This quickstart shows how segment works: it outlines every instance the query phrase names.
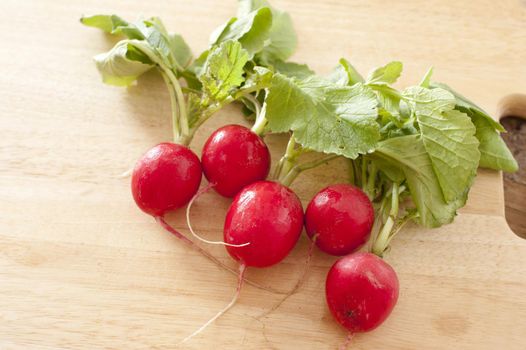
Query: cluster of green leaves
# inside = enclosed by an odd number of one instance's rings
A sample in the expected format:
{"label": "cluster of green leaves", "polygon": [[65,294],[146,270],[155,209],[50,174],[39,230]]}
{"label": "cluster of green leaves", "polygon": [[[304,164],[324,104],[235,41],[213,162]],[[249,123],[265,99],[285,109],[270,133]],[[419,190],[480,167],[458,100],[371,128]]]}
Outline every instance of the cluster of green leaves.
{"label": "cluster of green leaves", "polygon": [[246,112],[256,115],[253,130],[262,135],[267,132],[290,133],[291,141],[278,167],[278,177],[290,183],[301,170],[320,164],[320,160],[297,168],[294,163],[303,151],[316,151],[333,157],[344,156],[351,162],[352,182],[362,187],[378,206],[380,218],[388,229],[380,231],[380,254],[403,222],[413,219],[425,227],[437,227],[452,221],[458,209],[464,205],[479,166],[512,172],[518,165],[499,135],[505,129],[479,107],[446,85],[431,81],[431,69],[418,85],[399,90],[393,86],[402,73],[402,63],[396,61],[375,69],[365,78],[347,60],[342,59],[330,75],[319,77],[305,65],[287,61],[296,48],[297,38],[289,15],[271,7],[266,0],[240,0],[238,14],[217,28],[211,35],[209,47],[195,59],[181,35],[168,33],[160,19],[152,18],[130,23],[114,15],[99,15],[81,18],[83,24],[123,37],[109,52],[96,56],[95,61],[104,81],[111,85],[128,86],[149,69],[156,68],[161,73],[169,89],[173,107],[174,134],[176,142],[189,143],[196,129],[216,111],[232,101],[243,102]]}
{"label": "cluster of green leaves", "polygon": [[[81,18],[82,24],[100,29],[107,33],[124,37],[112,49],[105,53],[95,56],[95,63],[105,83],[120,86],[128,86],[137,80],[139,76],[153,68],[158,69],[165,81],[170,92],[173,114],[174,138],[176,142],[188,144],[197,128],[216,111],[225,105],[237,100],[246,103],[252,110],[254,105],[246,100],[248,94],[256,94],[268,86],[271,80],[265,79],[271,71],[289,71],[293,74],[311,74],[307,67],[286,61],[295,49],[297,40],[290,17],[287,13],[272,8],[265,0],[241,0],[238,14],[216,29],[211,35],[209,47],[194,60],[190,49],[180,34],[169,33],[159,18],[155,17],[130,23],[115,15],[98,15]],[[181,86],[180,80],[184,80],[186,84]]]}
{"label": "cluster of green leaves", "polygon": [[[274,74],[266,101],[268,128],[275,132],[291,131],[294,139],[302,148],[330,154],[341,155],[350,159],[353,182],[363,188],[377,205],[381,221],[385,223],[390,215],[389,231],[383,238],[377,253],[381,254],[400,225],[411,218],[426,227],[438,227],[453,220],[458,209],[465,205],[469,191],[479,166],[511,172],[517,170],[517,164],[499,134],[504,128],[479,107],[444,84],[431,82],[431,69],[420,84],[401,91],[392,86],[402,73],[402,62],[392,62],[374,70],[365,78],[344,58],[328,77],[310,76],[306,78],[288,77],[278,73]],[[399,210],[399,203],[406,203],[403,210]],[[393,196],[397,204],[392,204]]]}

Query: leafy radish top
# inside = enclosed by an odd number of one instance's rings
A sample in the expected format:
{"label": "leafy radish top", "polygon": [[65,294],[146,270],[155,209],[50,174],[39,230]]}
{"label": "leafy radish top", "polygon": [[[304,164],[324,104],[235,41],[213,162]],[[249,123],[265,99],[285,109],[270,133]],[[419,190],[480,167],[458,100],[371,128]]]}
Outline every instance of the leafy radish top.
{"label": "leafy radish top", "polygon": [[[290,139],[286,152],[277,167],[275,177],[288,186],[303,171],[338,157],[348,158],[350,166],[350,182],[365,191],[375,207],[382,228],[374,238],[373,251],[381,256],[394,236],[406,222],[412,220],[426,227],[438,227],[453,220],[458,209],[464,205],[479,166],[509,172],[517,170],[517,163],[499,135],[505,129],[478,106],[446,85],[431,81],[432,69],[427,72],[419,84],[400,90],[393,86],[402,72],[402,63],[395,61],[375,69],[365,78],[343,57],[329,76],[318,76],[305,65],[287,61],[296,48],[297,39],[289,14],[272,8],[266,0],[241,0],[238,14],[216,29],[210,37],[210,46],[195,59],[182,37],[168,32],[158,17],[130,23],[114,15],[99,15],[81,18],[82,23],[124,37],[109,52],[96,56],[95,61],[104,81],[109,84],[127,86],[149,69],[156,68],[162,75],[168,87],[172,104],[174,137],[177,143],[188,144],[198,127],[218,110],[232,102],[240,102],[247,117],[254,121],[253,131],[262,136],[268,133],[289,133]],[[302,153],[318,152],[324,155],[309,163],[299,163]]]}

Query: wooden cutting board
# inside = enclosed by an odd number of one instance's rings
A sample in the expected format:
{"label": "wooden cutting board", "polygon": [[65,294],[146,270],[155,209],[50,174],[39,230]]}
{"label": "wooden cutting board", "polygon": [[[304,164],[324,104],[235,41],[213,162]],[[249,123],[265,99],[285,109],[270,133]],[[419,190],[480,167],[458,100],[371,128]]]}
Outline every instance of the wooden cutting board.
{"label": "wooden cutting board", "polygon": [[[209,32],[235,13],[235,1],[128,1],[32,0],[2,0],[0,29],[3,34],[0,72],[0,349],[170,349],[230,301],[236,278],[183,246],[134,206],[129,189],[129,179],[119,178],[148,147],[170,138],[170,104],[161,79],[153,72],[140,79],[138,85],[125,90],[103,85],[90,57],[109,48],[116,40],[79,24],[79,15],[115,12],[128,19],[160,14],[169,29],[182,33],[196,53],[206,48]],[[354,337],[352,349],[523,349],[526,330],[526,243],[510,232],[503,216],[503,193],[500,173],[481,170],[467,204],[453,224],[431,231],[412,226],[400,233],[386,259],[400,275],[401,297],[391,317],[375,332]],[[307,63],[319,73],[328,73],[342,55],[363,71],[397,58],[407,64],[399,86],[417,82],[431,64],[435,65],[436,80],[448,83],[493,113],[502,96],[526,89],[526,26],[526,6],[524,0],[470,1],[443,0],[388,2],[380,0],[358,1],[275,0],[274,5],[291,13],[299,34],[299,48],[293,60]],[[306,285],[277,310],[260,321],[255,318],[278,301],[281,297],[246,285],[237,306],[187,345],[194,349],[334,349],[345,339],[345,333],[331,318],[324,301],[324,278],[334,259],[316,251]],[[249,278],[278,289],[291,289],[302,270],[307,243],[305,236],[285,262],[271,269],[248,271]],[[198,200],[193,213],[195,228],[209,238],[220,238],[228,200],[211,193]],[[322,186],[345,179],[345,165],[336,163],[302,175],[293,186],[305,204]],[[192,146],[198,153],[206,136],[220,124],[245,122],[234,107],[221,112],[200,130]],[[284,148],[283,137],[268,138],[275,161]],[[181,212],[168,218],[186,233]],[[214,254],[234,266],[222,247],[213,247]]]}

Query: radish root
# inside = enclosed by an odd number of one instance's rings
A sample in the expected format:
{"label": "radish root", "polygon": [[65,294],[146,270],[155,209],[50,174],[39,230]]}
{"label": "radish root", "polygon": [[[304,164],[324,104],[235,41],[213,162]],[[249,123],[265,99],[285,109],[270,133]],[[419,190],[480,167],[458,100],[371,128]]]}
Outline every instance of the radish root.
{"label": "radish root", "polygon": [[129,178],[130,177],[134,169],[133,167],[125,171],[119,175],[118,175],[114,177],[118,179],[122,179]]}
{"label": "radish root", "polygon": [[177,346],[185,343],[192,338],[200,333],[204,330],[217,319],[225,313],[231,308],[235,305],[239,297],[244,278],[244,276],[246,269],[246,265],[242,264],[239,267],[238,281],[236,289],[233,297],[229,304],[221,310],[213,317],[204,324],[198,329],[178,343]]}
{"label": "radish root", "polygon": [[208,244],[222,245],[226,246],[235,247],[242,247],[246,246],[250,244],[250,242],[245,243],[241,244],[233,244],[227,243],[223,241],[214,241],[208,240],[203,238],[194,231],[191,224],[190,215],[191,208],[195,200],[203,194],[204,194],[214,187],[216,185],[213,183],[209,183],[208,185],[198,191],[192,198],[188,204],[186,210],[186,217],[187,225],[191,234],[198,240]]}
{"label": "radish root", "polygon": [[339,350],[346,350],[349,346],[350,345],[353,338],[354,334],[349,332],[347,336],[345,341],[343,342],[339,348]]}
{"label": "radish root", "polygon": [[[202,248],[184,235],[175,229],[169,224],[166,221],[162,216],[154,217],[158,223],[166,230],[182,241],[188,246],[196,251],[200,253],[218,266],[237,276],[238,272],[234,269],[225,264],[215,257],[210,253]],[[259,289],[264,290],[271,293],[283,295],[288,293],[287,292],[278,290],[268,287],[262,285],[249,279],[245,279],[245,282],[250,285]]]}
{"label": "radish root", "polygon": [[307,276],[310,264],[311,264],[313,252],[317,235],[315,235],[312,239],[311,243],[310,243],[305,263],[303,271],[299,279],[293,289],[289,292],[277,303],[270,309],[255,318],[258,320],[265,317],[280,307],[286,300],[297,292],[301,287],[305,281]]}

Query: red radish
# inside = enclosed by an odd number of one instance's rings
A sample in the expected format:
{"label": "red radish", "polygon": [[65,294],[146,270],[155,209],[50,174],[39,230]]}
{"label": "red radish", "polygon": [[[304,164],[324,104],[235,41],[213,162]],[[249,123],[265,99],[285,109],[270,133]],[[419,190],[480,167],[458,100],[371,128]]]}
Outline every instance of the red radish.
{"label": "red radish", "polygon": [[329,309],[336,320],[352,334],[359,332],[367,332],[376,328],[389,316],[397,301],[399,292],[399,282],[396,274],[390,265],[374,254],[362,252],[345,256],[336,261],[328,273],[326,281],[326,298]]}
{"label": "red radish", "polygon": [[243,281],[243,277],[247,267],[268,267],[278,263],[288,255],[297,242],[301,233],[303,225],[303,209],[300,201],[293,191],[279,183],[268,181],[258,181],[244,188],[237,194],[228,210],[224,227],[224,242],[234,245],[240,245],[250,242],[245,246],[225,246],[229,254],[240,263],[237,287],[233,298],[230,303],[193,333],[179,343],[184,343],[202,331],[215,320],[234,306],[239,296]]}
{"label": "red radish", "polygon": [[260,137],[249,129],[243,126],[237,125],[227,125],[216,130],[208,139],[203,147],[201,159],[204,173],[209,182],[213,184],[216,191],[223,196],[228,197],[233,197],[244,187],[254,182],[263,180],[267,177],[270,167],[270,154],[266,145]]}
{"label": "red radish", "polygon": [[187,204],[197,191],[201,182],[202,172],[199,158],[188,148],[179,144],[169,143],[161,143],[147,151],[138,161],[133,171],[132,178],[132,191],[135,202],[141,210],[155,217],[162,216],[168,211],[179,208]]}
{"label": "red radish", "polygon": [[356,250],[364,244],[369,238],[374,221],[374,210],[371,203],[366,194],[359,189],[349,184],[339,184],[329,186],[317,193],[310,202],[305,213],[305,225],[308,236],[312,239],[315,237],[315,244],[323,251],[329,254],[339,256],[348,254]]}
{"label": "red radish", "polygon": [[257,267],[266,267],[276,264],[285,258],[297,242],[301,233],[303,225],[303,211],[301,203],[292,190],[278,183],[269,181],[259,181],[244,188],[234,199],[227,213],[224,228],[224,241],[231,244],[239,244],[250,242],[248,246],[238,247],[226,246],[229,254],[243,265]]}

